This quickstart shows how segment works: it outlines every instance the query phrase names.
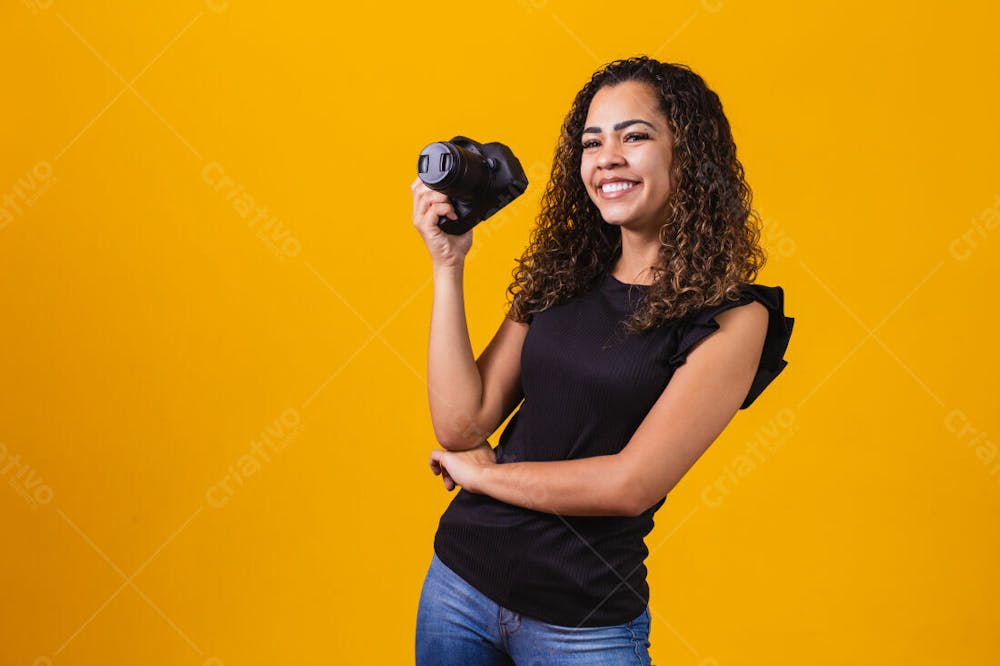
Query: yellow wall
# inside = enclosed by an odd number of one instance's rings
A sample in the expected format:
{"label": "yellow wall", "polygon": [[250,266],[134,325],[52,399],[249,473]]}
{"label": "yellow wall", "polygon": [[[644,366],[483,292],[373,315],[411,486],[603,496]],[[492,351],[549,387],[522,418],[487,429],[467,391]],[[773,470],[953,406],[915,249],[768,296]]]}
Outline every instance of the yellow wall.
{"label": "yellow wall", "polygon": [[451,497],[426,467],[433,441],[424,382],[431,292],[429,258],[411,223],[409,186],[420,147],[457,134],[509,143],[530,173],[529,191],[506,212],[478,227],[466,274],[469,325],[478,354],[501,321],[510,272],[527,239],[559,128],[575,92],[603,61],[644,52],[693,66],[723,98],[767,231],[770,260],[759,282],[785,287],[787,312],[797,320],[785,374],[735,422],[675,490],[649,539],[655,663],[704,666],[779,664],[995,664],[1000,654],[996,629],[1000,492],[997,321],[990,268],[1000,260],[997,8],[992,3],[645,1],[627,3],[512,0],[469,7],[467,2],[294,4],[217,0],[162,3],[18,0],[0,7],[0,55],[4,64],[0,118],[0,514],[0,664],[394,664],[411,662],[416,604],[438,517]]}

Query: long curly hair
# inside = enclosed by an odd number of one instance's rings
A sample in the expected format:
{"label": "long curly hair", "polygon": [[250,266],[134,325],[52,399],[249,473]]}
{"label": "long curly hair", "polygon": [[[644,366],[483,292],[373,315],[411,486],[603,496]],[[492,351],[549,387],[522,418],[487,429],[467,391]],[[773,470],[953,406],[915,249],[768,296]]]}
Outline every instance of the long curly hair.
{"label": "long curly hair", "polygon": [[623,326],[630,332],[640,332],[687,315],[703,307],[738,299],[741,285],[752,282],[767,259],[760,242],[759,216],[752,207],[752,198],[720,98],[687,65],[664,63],[643,55],[614,61],[600,68],[577,94],[563,125],[537,221],[507,289],[510,308],[507,316],[518,322],[530,321],[531,316],[588,290],[603,273],[610,271],[621,252],[621,228],[604,222],[581,180],[582,132],[592,99],[601,88],[627,81],[645,82],[653,87],[674,138],[671,181],[674,185],[668,203],[670,214],[659,229],[659,266],[651,266],[655,281],[643,290],[642,302]]}

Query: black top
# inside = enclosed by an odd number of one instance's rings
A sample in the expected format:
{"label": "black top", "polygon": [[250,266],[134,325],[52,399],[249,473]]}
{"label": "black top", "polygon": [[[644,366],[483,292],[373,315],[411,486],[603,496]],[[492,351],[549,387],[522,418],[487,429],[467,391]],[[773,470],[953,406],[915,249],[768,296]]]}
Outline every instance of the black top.
{"label": "black top", "polygon": [[[524,400],[501,435],[496,451],[498,462],[547,461],[613,454],[623,449],[694,344],[720,327],[713,317],[724,310],[758,300],[768,308],[770,321],[759,369],[741,409],[748,407],[787,364],[783,358],[795,320],[784,316],[782,288],[747,284],[740,299],[697,311],[687,317],[639,334],[626,334],[619,323],[642,302],[646,286],[624,284],[609,274],[599,277],[590,291],[532,316],[520,359]],[[593,627],[621,624],[637,617],[645,608],[649,597],[644,560],[648,553],[644,540],[665,497],[638,517],[600,516],[566,516],[529,510],[460,489],[441,518],[433,546],[439,558],[480,592],[510,610],[556,625]]]}

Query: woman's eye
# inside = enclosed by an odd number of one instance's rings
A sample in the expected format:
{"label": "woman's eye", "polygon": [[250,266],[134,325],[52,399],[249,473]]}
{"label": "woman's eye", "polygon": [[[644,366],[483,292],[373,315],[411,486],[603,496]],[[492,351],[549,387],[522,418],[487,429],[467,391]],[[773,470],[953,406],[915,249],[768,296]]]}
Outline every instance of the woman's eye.
{"label": "woman's eye", "polygon": [[[624,141],[629,142],[635,142],[633,140],[642,140],[650,138],[648,134],[642,133],[630,133],[625,136]],[[585,149],[598,146],[599,142],[592,140],[583,143],[582,146]]]}

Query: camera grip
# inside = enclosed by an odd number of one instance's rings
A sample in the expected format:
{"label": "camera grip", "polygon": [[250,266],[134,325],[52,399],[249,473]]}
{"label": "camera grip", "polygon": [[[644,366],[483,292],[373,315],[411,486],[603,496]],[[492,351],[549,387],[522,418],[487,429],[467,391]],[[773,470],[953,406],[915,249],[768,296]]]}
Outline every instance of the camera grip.
{"label": "camera grip", "polygon": [[439,216],[437,224],[440,229],[444,232],[453,235],[460,235],[465,233],[475,226],[475,222],[460,217],[454,221],[446,216]]}
{"label": "camera grip", "polygon": [[477,217],[473,208],[472,202],[468,202],[462,199],[457,199],[453,197],[449,197],[448,201],[452,206],[456,219],[451,219],[446,216],[439,216],[437,224],[440,229],[444,232],[453,235],[460,235],[465,233],[481,221],[481,217]]}

